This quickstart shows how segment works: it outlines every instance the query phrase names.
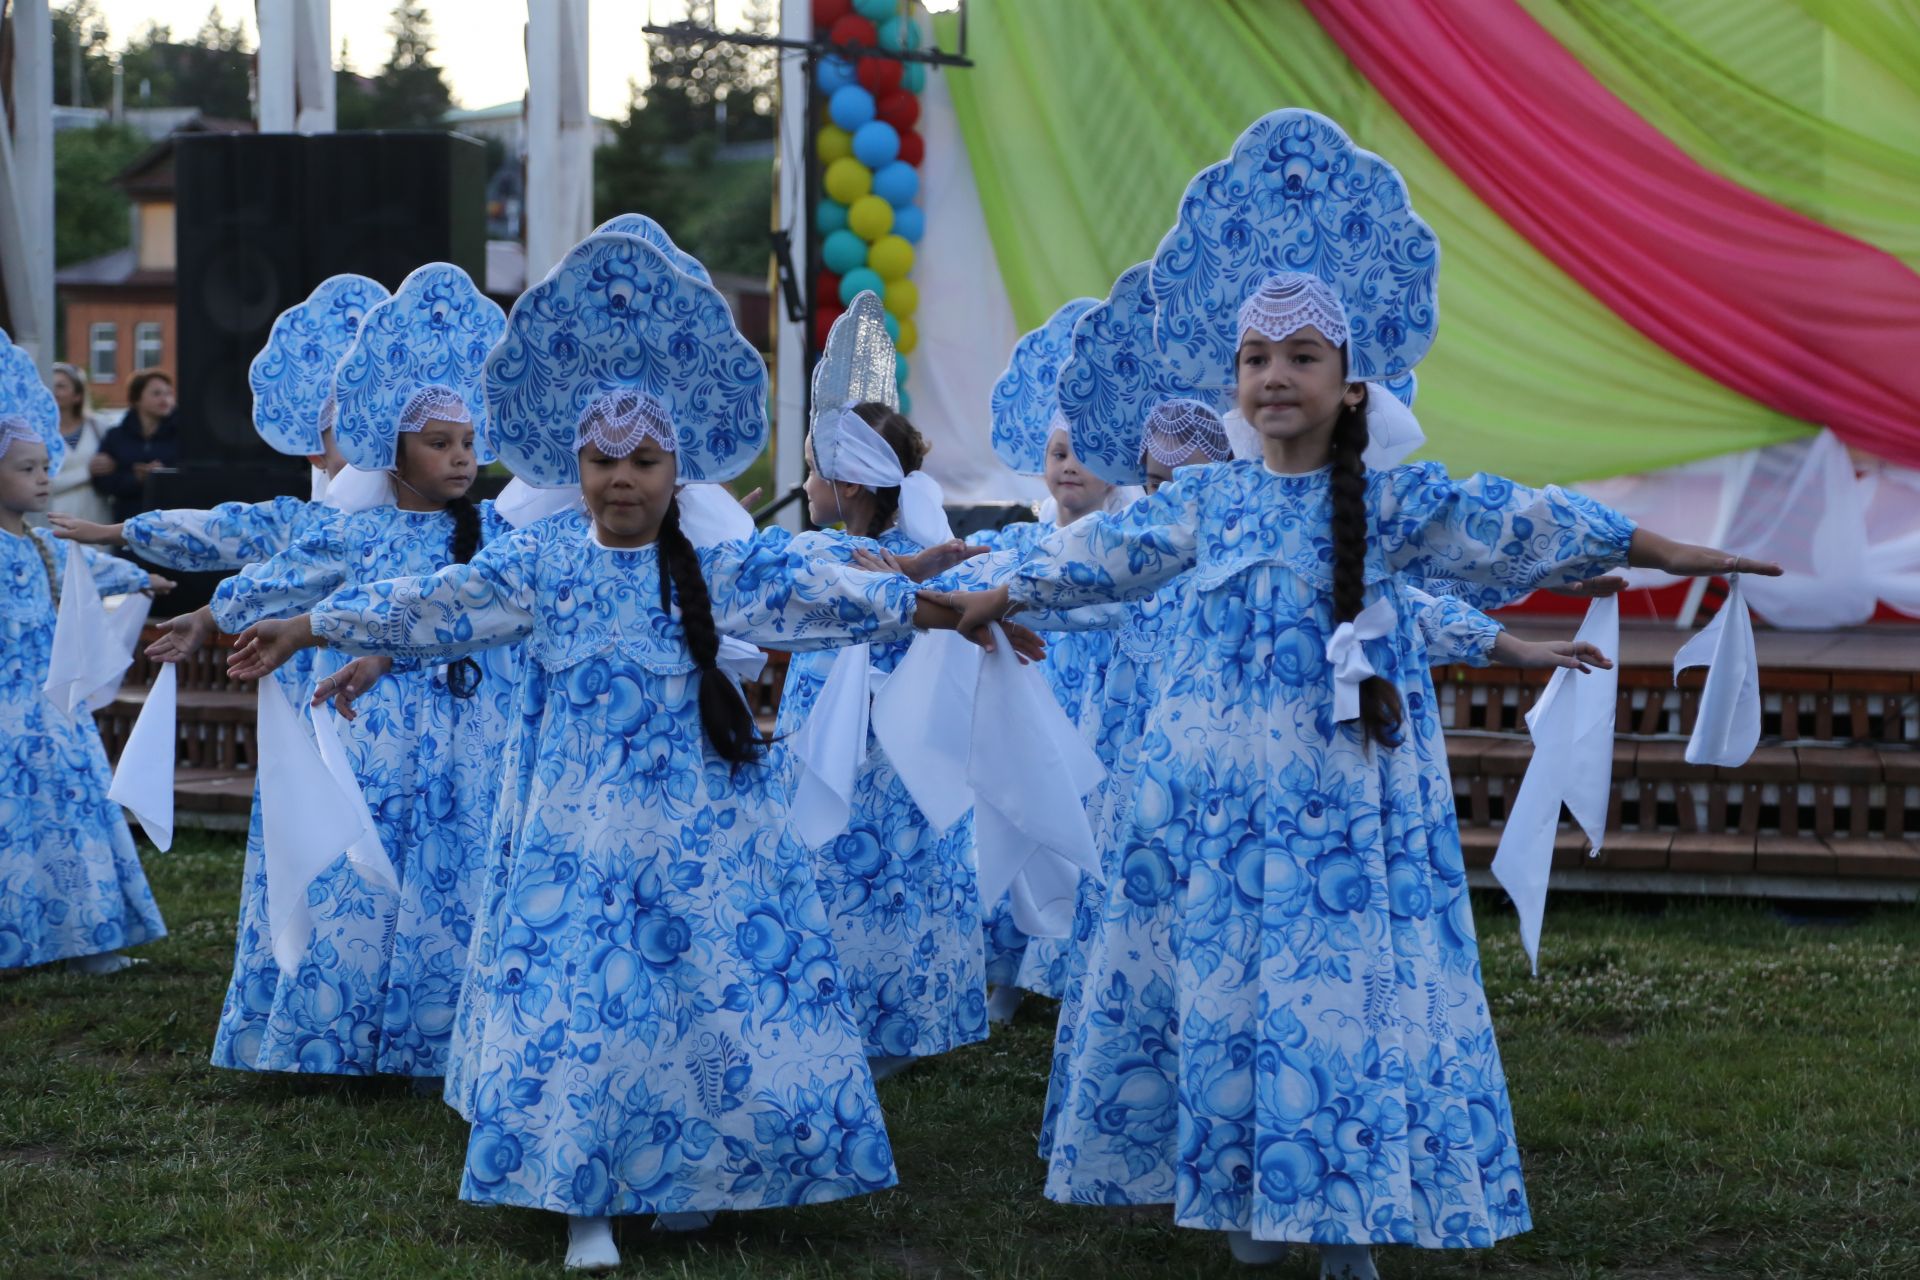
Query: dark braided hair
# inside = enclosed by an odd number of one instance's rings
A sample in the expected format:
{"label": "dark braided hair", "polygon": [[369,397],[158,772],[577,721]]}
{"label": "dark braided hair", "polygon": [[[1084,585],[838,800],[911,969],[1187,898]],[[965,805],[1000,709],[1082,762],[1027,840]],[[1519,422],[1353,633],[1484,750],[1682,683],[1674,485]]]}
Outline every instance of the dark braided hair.
{"label": "dark braided hair", "polygon": [[[928,443],[905,416],[879,402],[863,402],[852,410],[880,435],[893,450],[904,473],[911,473],[920,469],[930,449]],[[898,510],[900,494],[899,486],[875,489],[876,499],[873,515],[866,530],[848,530],[860,536],[876,538],[891,524]]]}
{"label": "dark braided hair", "polygon": [[[50,598],[56,610],[59,606],[62,581],[61,575],[57,572],[53,548],[47,540],[33,535],[30,531],[28,538],[38,552],[47,576]],[[69,555],[82,554],[77,544],[69,548]]]}
{"label": "dark braided hair", "polygon": [[[467,495],[448,500],[445,509],[454,522],[449,548],[451,562],[460,564],[469,563],[480,548],[482,532],[482,524],[477,504]],[[483,675],[481,666],[472,657],[462,657],[447,667],[447,681],[450,692],[457,698],[471,698],[477,694]],[[406,436],[402,432],[397,445],[396,462],[405,448]]]}
{"label": "dark braided hair", "polygon": [[[1366,505],[1367,470],[1362,457],[1369,443],[1365,394],[1357,404],[1342,403],[1330,442],[1331,529],[1333,545],[1333,586],[1335,623],[1352,621],[1362,612],[1365,581],[1365,562],[1370,530]],[[1364,681],[1360,689],[1360,717],[1366,737],[1388,749],[1400,745],[1404,711],[1397,689],[1387,678],[1376,675]],[[1346,374],[1346,349],[1342,347],[1342,375]]]}
{"label": "dark braided hair", "polygon": [[766,746],[748,704],[717,663],[720,638],[715,625],[709,593],[695,549],[681,529],[677,495],[669,504],[658,531],[657,540],[661,572],[661,609],[670,616],[676,596],[680,607],[680,621],[687,645],[699,672],[698,703],[703,729],[716,755],[734,765],[758,762],[764,755]]}

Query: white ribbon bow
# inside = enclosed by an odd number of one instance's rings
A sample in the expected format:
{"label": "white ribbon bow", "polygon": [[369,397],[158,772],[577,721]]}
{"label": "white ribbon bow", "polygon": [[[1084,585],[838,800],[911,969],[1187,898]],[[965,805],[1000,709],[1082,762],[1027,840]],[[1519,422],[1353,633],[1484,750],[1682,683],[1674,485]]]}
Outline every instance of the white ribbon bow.
{"label": "white ribbon bow", "polygon": [[1390,597],[1383,595],[1351,621],[1340,623],[1326,643],[1325,656],[1333,667],[1333,691],[1336,723],[1352,720],[1360,715],[1360,684],[1378,673],[1365,654],[1363,642],[1384,637],[1392,630],[1397,616]]}
{"label": "white ribbon bow", "polygon": [[1730,595],[1711,623],[1682,646],[1674,660],[1675,681],[1689,667],[1707,665],[1709,670],[1699,704],[1695,727],[1684,754],[1687,763],[1735,768],[1745,764],[1757,746],[1761,728],[1761,702],[1757,679],[1757,656],[1751,620],[1738,575],[1732,575]]}

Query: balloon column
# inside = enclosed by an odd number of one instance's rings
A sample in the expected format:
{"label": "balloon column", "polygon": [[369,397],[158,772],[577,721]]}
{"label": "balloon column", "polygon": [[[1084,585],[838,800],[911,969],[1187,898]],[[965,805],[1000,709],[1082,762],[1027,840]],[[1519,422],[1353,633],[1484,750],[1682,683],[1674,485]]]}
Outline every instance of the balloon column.
{"label": "balloon column", "polygon": [[883,298],[889,330],[900,356],[898,374],[903,412],[910,412],[906,358],[917,346],[917,285],[910,279],[925,219],[918,201],[924,145],[917,128],[928,65],[876,55],[921,48],[922,32],[900,0],[811,0],[815,33],[849,52],[827,56],[817,63],[815,86],[828,121],[814,138],[823,194],[813,217],[823,269],[817,280],[815,349],[823,348],[832,323],[859,292],[871,289]]}

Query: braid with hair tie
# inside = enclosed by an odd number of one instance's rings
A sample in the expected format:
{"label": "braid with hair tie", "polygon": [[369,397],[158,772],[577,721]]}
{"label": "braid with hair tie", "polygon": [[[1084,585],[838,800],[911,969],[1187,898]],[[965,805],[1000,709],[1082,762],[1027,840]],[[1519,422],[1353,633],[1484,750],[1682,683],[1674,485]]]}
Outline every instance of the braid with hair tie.
{"label": "braid with hair tie", "polygon": [[[47,576],[50,599],[57,611],[60,603],[61,585],[61,576],[56,566],[54,550],[48,540],[34,535],[30,532],[28,536],[39,555]],[[69,549],[69,554],[80,554],[77,546]]]}
{"label": "braid with hair tie", "polygon": [[680,606],[680,620],[687,646],[699,672],[698,704],[703,729],[715,753],[733,765],[755,763],[764,757],[766,745],[744,697],[718,665],[719,635],[714,621],[709,593],[695,549],[681,529],[677,495],[669,504],[657,536],[661,573],[661,612],[671,615],[676,595]]}
{"label": "braid with hair tie", "polygon": [[[470,497],[463,495],[448,501],[446,509],[453,519],[454,526],[450,541],[450,555],[454,563],[469,563],[478,550],[481,542],[482,524],[477,506]],[[476,696],[483,677],[483,671],[477,661],[470,657],[464,657],[447,666],[447,681],[449,690],[455,698],[467,699]]]}
{"label": "braid with hair tie", "polygon": [[[1364,601],[1366,552],[1370,533],[1366,504],[1367,469],[1362,457],[1369,443],[1365,397],[1356,405],[1342,404],[1330,442],[1334,612],[1336,623],[1352,621],[1361,613]],[[1363,682],[1360,689],[1360,718],[1367,738],[1388,749],[1400,745],[1404,711],[1396,687],[1386,678],[1376,675]]]}

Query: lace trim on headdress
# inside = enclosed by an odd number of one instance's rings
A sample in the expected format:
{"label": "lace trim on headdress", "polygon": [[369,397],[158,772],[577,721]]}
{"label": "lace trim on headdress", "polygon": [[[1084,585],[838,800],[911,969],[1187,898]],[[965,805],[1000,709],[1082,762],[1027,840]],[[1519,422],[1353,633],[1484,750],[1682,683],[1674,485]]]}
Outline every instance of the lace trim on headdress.
{"label": "lace trim on headdress", "polygon": [[0,415],[0,456],[3,456],[15,441],[28,441],[41,442],[41,435],[24,417],[17,415]]}
{"label": "lace trim on headdress", "polygon": [[1343,346],[1348,342],[1349,328],[1343,302],[1337,292],[1320,278],[1298,271],[1269,276],[1243,304],[1239,313],[1239,342],[1244,342],[1249,333],[1256,333],[1270,341],[1279,342],[1309,326],[1315,327],[1335,347]]}
{"label": "lace trim on headdress", "polygon": [[1145,450],[1150,457],[1167,467],[1187,464],[1197,449],[1207,462],[1224,462],[1233,456],[1221,419],[1208,405],[1189,398],[1176,398],[1159,403],[1149,414],[1145,430]]}
{"label": "lace trim on headdress", "polygon": [[338,412],[337,400],[333,392],[329,391],[317,414],[317,429],[322,437],[335,426]]}
{"label": "lace trim on headdress", "polygon": [[652,439],[663,451],[676,452],[677,436],[667,406],[651,395],[635,389],[622,389],[600,395],[584,409],[577,420],[573,449],[576,453],[590,442],[608,456],[617,458],[629,455],[645,440]]}
{"label": "lace trim on headdress", "polygon": [[413,393],[400,414],[398,432],[418,432],[427,422],[435,420],[463,424],[472,422],[472,414],[461,396],[450,387],[436,384],[423,387]]}

